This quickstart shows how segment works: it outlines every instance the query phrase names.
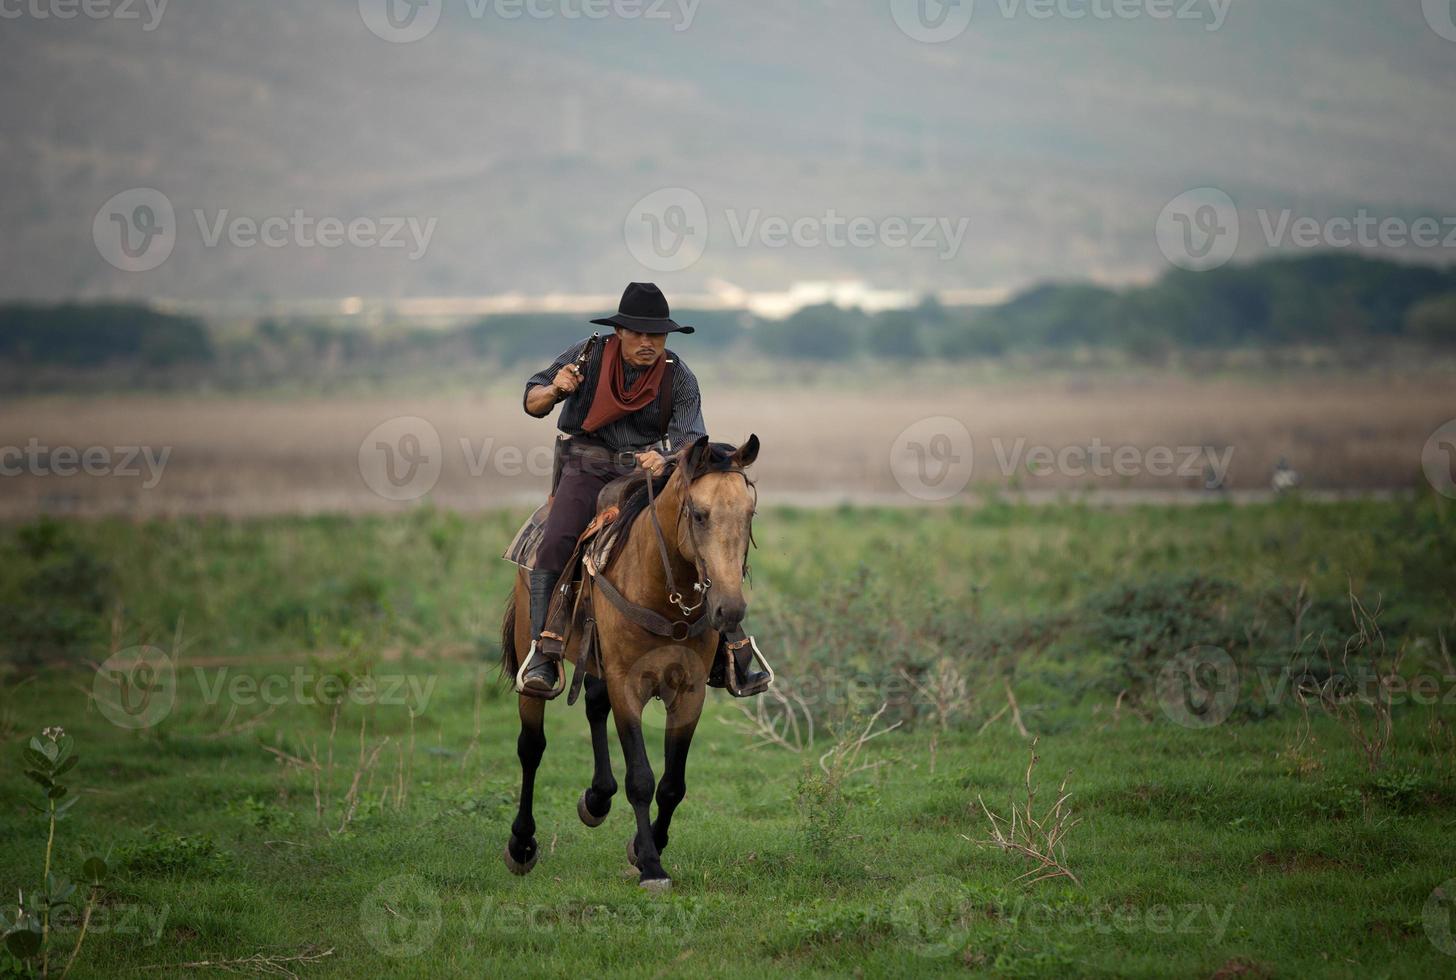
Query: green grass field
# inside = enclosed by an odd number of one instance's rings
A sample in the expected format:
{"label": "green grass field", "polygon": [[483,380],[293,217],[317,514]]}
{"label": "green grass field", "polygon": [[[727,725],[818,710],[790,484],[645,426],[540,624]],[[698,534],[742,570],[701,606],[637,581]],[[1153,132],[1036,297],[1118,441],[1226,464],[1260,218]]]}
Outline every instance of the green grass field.
{"label": "green grass field", "polygon": [[[106,854],[111,868],[72,976],[252,973],[297,976],[919,974],[1259,976],[1451,976],[1456,966],[1456,862],[1456,674],[1442,640],[1456,631],[1456,507],[1436,498],[1395,502],[1117,510],[993,502],[972,511],[765,511],[759,518],[750,622],[814,733],[813,746],[756,745],[745,717],[716,692],[700,726],[665,862],[675,887],[665,896],[641,893],[624,859],[631,811],[620,792],[604,827],[583,827],[574,806],[591,773],[582,709],[553,704],[535,804],[542,860],[529,877],[512,878],[500,860],[518,790],[515,703],[495,681],[499,613],[512,570],[497,558],[521,514],[460,517],[423,508],[388,518],[32,524],[0,528],[0,639],[7,663],[0,720],[0,895],[39,885],[47,823],[24,804],[43,795],[22,773],[21,748],[46,726],[64,726],[82,760],[66,777],[81,798],[57,832],[53,863],[75,880],[87,854]],[[1073,818],[1062,855],[1074,878],[1028,881],[1029,860],[984,843],[992,830],[977,797],[1000,816],[1023,800],[1031,740],[1017,732],[1013,712],[1037,740],[1036,813],[1049,812],[1064,776]],[[110,689],[90,665],[137,646],[157,647],[175,667],[176,694],[114,724]],[[1393,735],[1371,763],[1344,722],[1294,697],[1292,675],[1327,682],[1390,702]],[[819,758],[885,704],[877,726],[900,725],[863,748],[867,770],[824,775]],[[1207,704],[1165,684],[1185,651],[1204,651],[1198,681],[1217,696]],[[76,943],[75,921],[63,915],[52,938],[55,977]],[[1350,648],[1352,591],[1381,628]],[[1357,696],[1336,698],[1334,709],[1376,731],[1377,711]],[[373,695],[320,704],[348,685]]]}

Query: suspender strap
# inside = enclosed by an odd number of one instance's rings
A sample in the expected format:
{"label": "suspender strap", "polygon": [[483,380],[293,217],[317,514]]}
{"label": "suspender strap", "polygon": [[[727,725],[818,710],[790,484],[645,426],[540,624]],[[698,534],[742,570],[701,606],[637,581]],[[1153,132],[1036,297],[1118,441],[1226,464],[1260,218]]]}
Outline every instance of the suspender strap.
{"label": "suspender strap", "polygon": [[665,440],[668,434],[673,413],[674,403],[673,389],[675,372],[677,364],[676,358],[665,354],[667,360],[659,394],[660,413],[659,434],[661,438]]}

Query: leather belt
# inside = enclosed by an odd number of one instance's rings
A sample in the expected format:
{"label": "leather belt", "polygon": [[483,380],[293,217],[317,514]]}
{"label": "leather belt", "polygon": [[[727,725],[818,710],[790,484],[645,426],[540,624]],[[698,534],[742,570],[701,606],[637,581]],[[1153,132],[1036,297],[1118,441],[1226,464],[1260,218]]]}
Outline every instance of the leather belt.
{"label": "leather belt", "polygon": [[645,449],[615,451],[601,444],[582,441],[580,437],[572,437],[566,441],[566,450],[571,455],[608,463],[621,468],[632,469],[638,466],[636,455],[647,450]]}

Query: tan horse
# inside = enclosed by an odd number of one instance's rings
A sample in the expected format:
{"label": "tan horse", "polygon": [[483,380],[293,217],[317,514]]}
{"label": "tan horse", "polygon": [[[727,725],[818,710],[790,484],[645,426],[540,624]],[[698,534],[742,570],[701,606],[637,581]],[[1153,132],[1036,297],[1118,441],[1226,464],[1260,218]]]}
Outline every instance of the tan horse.
{"label": "tan horse", "polygon": [[[609,564],[582,587],[590,590],[604,677],[585,677],[586,708],[594,751],[594,777],[578,802],[578,815],[587,826],[598,827],[607,817],[617,785],[612,773],[606,729],[606,717],[613,713],[626,767],[626,795],[635,812],[636,832],[628,841],[628,859],[639,871],[641,887],[666,890],[672,883],[660,863],[673,813],[684,797],[686,760],[701,710],[721,631],[737,627],[747,611],[742,588],[757,496],[745,471],[759,453],[756,435],[739,448],[711,443],[705,437],[674,457],[671,473],[654,481],[655,500],[632,526]],[[522,770],[520,804],[504,854],[505,865],[515,874],[528,874],[539,857],[532,806],[535,774],[545,749],[544,716],[547,701],[523,695],[518,699],[521,727],[517,748]],[[529,604],[524,571],[518,576],[502,629],[502,671],[512,677],[518,669],[517,652],[530,648]],[[667,704],[663,778],[656,786],[657,820],[650,819],[654,782],[642,731],[642,707],[655,695]],[[574,663],[582,637],[576,629],[567,648],[565,658]],[[688,593],[670,595],[669,582]]]}

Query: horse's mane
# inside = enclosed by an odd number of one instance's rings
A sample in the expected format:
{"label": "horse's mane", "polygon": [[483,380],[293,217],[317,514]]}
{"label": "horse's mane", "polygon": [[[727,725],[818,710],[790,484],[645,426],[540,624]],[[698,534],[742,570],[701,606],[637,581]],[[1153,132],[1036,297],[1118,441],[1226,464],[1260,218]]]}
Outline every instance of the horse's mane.
{"label": "horse's mane", "polygon": [[[695,472],[688,474],[689,482],[706,473],[713,472],[725,472],[733,469],[733,459],[739,449],[736,445],[711,441],[698,459]],[[616,520],[622,534],[628,533],[638,517],[645,511],[648,505],[647,479],[642,479],[626,494],[619,505],[619,514]],[[677,470],[686,463],[690,447],[668,458],[663,474],[653,479],[652,493],[654,497],[661,494]]]}

